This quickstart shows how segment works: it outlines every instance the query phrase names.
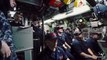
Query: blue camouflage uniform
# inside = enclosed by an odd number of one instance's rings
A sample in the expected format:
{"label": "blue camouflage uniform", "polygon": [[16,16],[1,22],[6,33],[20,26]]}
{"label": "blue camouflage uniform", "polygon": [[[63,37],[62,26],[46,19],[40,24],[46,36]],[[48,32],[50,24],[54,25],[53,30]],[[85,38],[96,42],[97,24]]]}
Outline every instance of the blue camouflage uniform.
{"label": "blue camouflage uniform", "polygon": [[12,53],[10,54],[12,55],[7,58],[3,58],[2,54],[0,54],[0,60],[18,60],[16,55],[14,45],[12,41],[12,36],[11,27],[8,21],[2,11],[0,11],[0,41],[5,41],[8,45],[10,48]]}

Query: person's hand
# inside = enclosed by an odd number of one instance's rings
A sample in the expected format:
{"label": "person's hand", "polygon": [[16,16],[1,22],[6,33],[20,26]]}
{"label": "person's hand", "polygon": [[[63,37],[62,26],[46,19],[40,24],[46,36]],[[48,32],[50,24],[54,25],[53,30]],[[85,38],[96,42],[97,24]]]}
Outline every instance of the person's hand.
{"label": "person's hand", "polygon": [[7,57],[7,58],[11,55],[11,51],[9,46],[8,46],[6,42],[2,41],[1,53],[3,54],[3,57]]}
{"label": "person's hand", "polygon": [[64,43],[63,46],[66,50],[67,48]]}
{"label": "person's hand", "polygon": [[16,5],[16,4],[15,0],[10,0],[10,5],[11,7],[15,7]]}
{"label": "person's hand", "polygon": [[93,60],[97,60],[98,57],[94,55],[92,57]]}
{"label": "person's hand", "polygon": [[70,60],[68,57],[66,60]]}

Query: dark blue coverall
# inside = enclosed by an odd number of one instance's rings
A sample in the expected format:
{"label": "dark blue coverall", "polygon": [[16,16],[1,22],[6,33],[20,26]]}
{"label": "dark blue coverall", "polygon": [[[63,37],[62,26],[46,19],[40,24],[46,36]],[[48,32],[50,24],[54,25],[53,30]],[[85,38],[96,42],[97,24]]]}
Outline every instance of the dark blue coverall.
{"label": "dark blue coverall", "polygon": [[15,48],[13,43],[12,40],[12,36],[11,27],[8,21],[2,11],[0,11],[0,41],[5,41],[8,45],[10,48],[12,53],[10,54],[12,55],[7,58],[3,58],[2,54],[0,54],[0,60],[18,60],[15,52]]}

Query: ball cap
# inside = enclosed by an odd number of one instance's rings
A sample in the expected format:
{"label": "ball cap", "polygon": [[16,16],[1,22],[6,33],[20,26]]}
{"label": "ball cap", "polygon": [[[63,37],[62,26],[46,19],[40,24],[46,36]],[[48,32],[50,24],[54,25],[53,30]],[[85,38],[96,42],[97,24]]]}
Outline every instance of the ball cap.
{"label": "ball cap", "polygon": [[46,38],[46,41],[56,41],[57,39],[57,37],[55,33],[50,33],[48,34],[47,34],[45,38]]}

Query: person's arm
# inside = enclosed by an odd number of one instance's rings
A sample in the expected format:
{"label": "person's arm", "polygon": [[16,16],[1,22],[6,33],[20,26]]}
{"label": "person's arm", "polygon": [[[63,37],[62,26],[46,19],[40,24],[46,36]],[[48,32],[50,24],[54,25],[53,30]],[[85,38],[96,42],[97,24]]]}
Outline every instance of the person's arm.
{"label": "person's arm", "polygon": [[92,58],[92,56],[83,52],[81,52],[80,55],[86,58]]}
{"label": "person's arm", "polygon": [[64,43],[67,47],[71,49],[71,46],[66,42],[69,40],[67,35],[65,33],[65,43]]}
{"label": "person's arm", "polygon": [[96,56],[94,56],[87,54],[81,50],[83,49],[79,48],[81,47],[80,44],[81,43],[76,42],[74,43],[73,41],[73,45],[72,45],[75,51],[79,54],[85,58],[90,58],[96,60],[97,59]]}
{"label": "person's arm", "polygon": [[83,56],[87,58],[91,58],[95,60],[97,59],[97,56],[95,55],[94,54],[91,50],[92,49],[88,48],[88,52],[92,55],[87,54],[83,52],[80,53],[81,56]]}
{"label": "person's arm", "polygon": [[88,48],[88,52],[92,55],[95,55],[90,48]]}
{"label": "person's arm", "polygon": [[90,48],[88,48],[88,52],[93,56],[94,56],[96,60],[98,57],[94,54]]}
{"label": "person's arm", "polygon": [[2,43],[1,48],[1,52],[4,58],[6,57],[7,58],[11,55],[11,51],[10,48],[5,41],[1,41]]}
{"label": "person's arm", "polygon": [[79,48],[81,47],[79,43],[75,43],[74,45],[73,43],[73,46],[76,52],[82,56],[86,58],[92,58],[92,56],[88,54],[87,54],[81,50],[83,49]]}
{"label": "person's arm", "polygon": [[2,22],[1,35],[2,33],[2,39],[0,39],[1,43],[1,53],[2,53],[4,57],[9,57],[11,53],[11,51],[9,45],[6,43],[9,42],[11,43],[12,39],[11,30],[10,31],[10,26],[7,19],[6,18],[4,14],[0,11],[0,22]]}
{"label": "person's arm", "polygon": [[83,52],[81,52],[80,55],[86,58],[92,58],[92,56]]}
{"label": "person's arm", "polygon": [[71,46],[66,42],[65,41],[65,45],[69,48],[71,49]]}
{"label": "person's arm", "polygon": [[66,53],[65,52],[62,48],[58,47],[58,48],[61,52],[62,53],[63,53],[64,60],[70,60]]}
{"label": "person's arm", "polygon": [[81,52],[80,55],[85,57],[86,58],[90,58],[96,60],[97,60],[97,56],[92,55],[94,56],[84,53],[85,52]]}

